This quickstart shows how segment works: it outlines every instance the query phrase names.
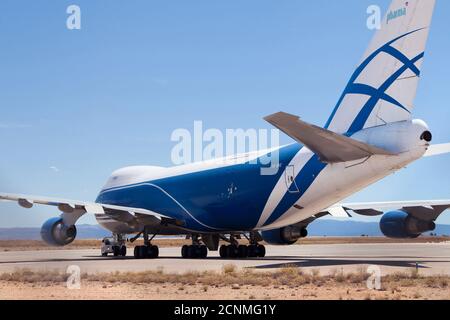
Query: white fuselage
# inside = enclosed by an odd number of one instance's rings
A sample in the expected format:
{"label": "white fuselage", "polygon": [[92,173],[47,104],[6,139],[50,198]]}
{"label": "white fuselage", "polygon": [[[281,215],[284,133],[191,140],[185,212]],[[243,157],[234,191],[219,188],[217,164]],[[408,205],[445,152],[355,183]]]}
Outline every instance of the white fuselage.
{"label": "white fuselage", "polygon": [[[301,147],[291,159],[282,167],[283,173],[279,175],[270,188],[268,196],[264,201],[261,212],[248,212],[256,216],[253,230],[268,230],[283,227],[297,223],[325,210],[355,193],[391,174],[422,157],[430,144],[421,138],[422,134],[429,129],[424,122],[419,120],[399,122],[362,130],[352,135],[352,138],[388,151],[393,154],[388,156],[378,155],[350,162],[325,164],[319,169],[311,167],[315,156],[307,147]],[[169,196],[188,214],[193,217],[203,225],[213,230],[224,230],[230,231],[231,227],[222,229],[208,222],[213,220],[204,218],[205,216],[196,216],[186,203],[201,203],[201,195],[196,198],[182,198],[157,181],[171,181],[171,185],[176,184],[177,178],[195,174],[212,175],[210,181],[216,186],[222,183],[222,178],[217,178],[216,171],[239,165],[245,165],[249,161],[268,153],[268,150],[222,159],[169,168],[149,167],[132,167],[119,170],[113,174],[101,192],[107,193],[152,183]],[[249,195],[246,201],[250,203],[255,200],[251,198],[252,194],[246,190],[245,194]],[[236,192],[244,185],[235,182]],[[254,180],[254,188],[259,187],[260,181]],[[219,217],[220,214],[210,210],[209,215],[215,215]],[[251,181],[246,181],[247,189],[251,188]],[[239,228],[239,224],[233,224],[233,228]],[[223,190],[227,187],[224,180]],[[224,198],[224,203],[231,200]],[[274,148],[271,152],[278,150]],[[209,191],[207,187],[205,194]]]}

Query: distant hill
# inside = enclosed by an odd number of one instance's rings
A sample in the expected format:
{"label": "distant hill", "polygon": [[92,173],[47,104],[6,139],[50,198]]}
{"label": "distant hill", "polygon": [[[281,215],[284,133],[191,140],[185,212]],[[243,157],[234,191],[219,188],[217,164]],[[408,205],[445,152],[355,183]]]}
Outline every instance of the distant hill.
{"label": "distant hill", "polygon": [[[0,228],[0,240],[40,240],[40,228]],[[77,225],[77,239],[100,239],[111,235],[111,233],[97,225]]]}
{"label": "distant hill", "polygon": [[[311,224],[308,228],[308,232],[310,236],[328,236],[345,237],[359,236],[364,235],[373,237],[378,236],[383,236],[380,229],[378,222],[345,221],[335,220],[321,219],[323,220],[318,220]],[[433,233],[435,233],[439,236],[443,236],[450,235],[450,225],[438,225],[436,229]]]}
{"label": "distant hill", "polygon": [[[323,219],[315,222],[309,226],[308,231],[310,236],[348,237],[365,235],[370,236],[382,236],[377,222],[344,221]],[[0,240],[36,240],[40,239],[40,228],[0,228]],[[77,239],[100,239],[107,236],[111,233],[97,225],[77,225],[78,234]],[[450,225],[438,225],[435,233],[440,236],[446,235],[450,235]]]}

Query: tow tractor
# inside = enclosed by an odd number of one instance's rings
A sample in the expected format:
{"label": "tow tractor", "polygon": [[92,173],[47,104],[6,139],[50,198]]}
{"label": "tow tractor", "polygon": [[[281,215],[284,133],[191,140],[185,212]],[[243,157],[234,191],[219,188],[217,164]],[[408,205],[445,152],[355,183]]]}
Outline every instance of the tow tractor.
{"label": "tow tractor", "polygon": [[124,239],[122,235],[113,235],[113,237],[107,237],[102,240],[101,256],[105,257],[109,255],[107,254],[114,254],[112,255],[116,257],[119,256],[126,256],[127,252],[127,248],[125,243],[127,239]]}

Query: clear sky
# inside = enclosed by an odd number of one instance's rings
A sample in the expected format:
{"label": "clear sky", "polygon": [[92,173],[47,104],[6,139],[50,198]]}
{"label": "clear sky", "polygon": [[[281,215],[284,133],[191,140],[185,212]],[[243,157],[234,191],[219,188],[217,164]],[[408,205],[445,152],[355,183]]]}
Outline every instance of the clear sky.
{"label": "clear sky", "polygon": [[[205,126],[211,128],[272,128],[261,118],[280,110],[299,115],[308,122],[324,125],[350,76],[374,33],[366,28],[367,6],[378,3],[385,11],[390,0],[305,1],[301,0],[190,0],[150,1],[88,0],[56,1],[1,0],[0,5],[0,140],[0,192],[35,194],[82,200],[94,200],[111,171],[124,166],[145,164],[168,166],[173,145],[169,137],[175,128],[192,128],[194,120],[203,120]],[[426,120],[432,129],[436,143],[450,142],[449,62],[450,44],[450,1],[438,0],[416,105],[415,116]],[[423,160],[352,197],[349,201],[376,201],[450,198],[450,155]],[[39,226],[46,219],[59,214],[53,207],[36,207],[29,211],[12,204],[0,203],[0,227]],[[82,30],[66,29],[66,8],[71,4],[80,5],[82,12]],[[80,223],[96,223],[92,217],[84,217]],[[450,224],[450,213],[438,222]],[[292,142],[287,136],[281,142]]]}

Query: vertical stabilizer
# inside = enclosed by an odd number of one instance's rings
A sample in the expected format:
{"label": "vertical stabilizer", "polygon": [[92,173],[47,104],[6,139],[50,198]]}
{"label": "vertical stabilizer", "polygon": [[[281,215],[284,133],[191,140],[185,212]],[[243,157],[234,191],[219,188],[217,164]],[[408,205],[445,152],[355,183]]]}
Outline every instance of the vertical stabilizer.
{"label": "vertical stabilizer", "polygon": [[435,4],[435,0],[394,0],[382,22],[381,29],[377,31],[361,62],[352,76],[327,123],[325,128],[338,133],[353,133],[362,129],[393,122],[411,119],[411,114],[420,76],[421,68]]}

